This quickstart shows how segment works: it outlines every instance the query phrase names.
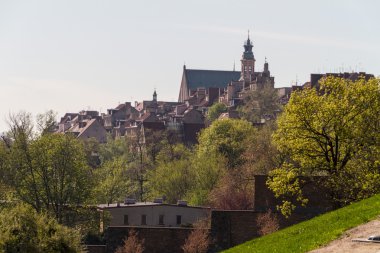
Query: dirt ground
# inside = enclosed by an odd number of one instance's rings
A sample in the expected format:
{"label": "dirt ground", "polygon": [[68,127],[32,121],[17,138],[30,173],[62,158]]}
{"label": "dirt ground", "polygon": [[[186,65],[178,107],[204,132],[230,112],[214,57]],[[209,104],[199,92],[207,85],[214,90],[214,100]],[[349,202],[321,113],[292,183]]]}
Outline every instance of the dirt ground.
{"label": "dirt ground", "polygon": [[355,238],[367,238],[371,235],[380,235],[380,218],[377,219],[365,224],[359,226],[347,231],[338,239],[332,242],[326,246],[322,248],[314,250],[309,253],[380,253],[380,243],[353,242],[351,240]]}

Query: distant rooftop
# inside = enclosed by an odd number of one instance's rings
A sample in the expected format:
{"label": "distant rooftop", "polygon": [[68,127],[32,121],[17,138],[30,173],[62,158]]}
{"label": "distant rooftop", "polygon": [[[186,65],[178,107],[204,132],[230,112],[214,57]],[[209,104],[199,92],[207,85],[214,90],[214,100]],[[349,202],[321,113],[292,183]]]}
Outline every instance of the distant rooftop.
{"label": "distant rooftop", "polygon": [[186,69],[186,76],[189,89],[195,89],[199,87],[209,88],[210,87],[225,88],[231,81],[235,81],[239,80],[240,76],[240,71],[229,71],[209,70]]}

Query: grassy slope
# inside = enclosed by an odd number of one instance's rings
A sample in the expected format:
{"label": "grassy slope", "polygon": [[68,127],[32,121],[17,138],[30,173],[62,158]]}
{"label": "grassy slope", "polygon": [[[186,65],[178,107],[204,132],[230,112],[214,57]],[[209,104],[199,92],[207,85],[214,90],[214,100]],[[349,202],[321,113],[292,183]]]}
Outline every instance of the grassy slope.
{"label": "grassy slope", "polygon": [[312,219],[292,226],[279,231],[275,233],[252,240],[225,251],[227,253],[234,253],[255,252],[253,253],[266,252],[270,253],[279,252],[289,252],[293,253],[302,252],[306,252],[320,247],[339,237],[344,231],[376,218],[380,213],[380,194],[350,205],[346,207],[327,213]]}

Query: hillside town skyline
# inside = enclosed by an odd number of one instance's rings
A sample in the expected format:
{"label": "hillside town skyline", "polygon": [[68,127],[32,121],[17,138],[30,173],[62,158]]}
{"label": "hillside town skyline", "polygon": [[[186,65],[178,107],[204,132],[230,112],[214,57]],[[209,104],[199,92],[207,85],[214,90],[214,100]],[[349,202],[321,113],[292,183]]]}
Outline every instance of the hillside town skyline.
{"label": "hillside town skyline", "polygon": [[[287,100],[290,96],[291,90],[298,86],[301,90],[304,86],[307,87],[312,82],[313,76],[318,76],[320,77],[330,73],[343,76],[346,78],[349,76],[361,73],[366,75],[366,71],[358,71],[358,68],[354,69],[345,70],[344,67],[337,68],[332,71],[323,72],[321,71],[312,72],[309,74],[310,78],[304,81],[300,81],[296,75],[296,79],[289,84],[283,85],[276,84],[275,77],[271,75],[267,58],[266,56],[263,63],[258,59],[258,64],[254,55],[256,55],[256,50],[254,53],[254,42],[251,38],[250,34],[250,30],[247,30],[246,39],[241,45],[243,48],[243,52],[242,59],[234,62],[232,70],[223,70],[198,68],[186,69],[187,67],[185,63],[183,67],[182,81],[178,82],[180,85],[178,99],[171,99],[167,100],[159,98],[163,103],[174,104],[172,105],[183,103],[190,99],[189,94],[193,94],[197,90],[195,89],[191,92],[189,87],[189,91],[183,91],[183,87],[184,78],[189,78],[191,72],[194,77],[191,77],[200,80],[193,80],[193,85],[200,88],[215,87],[224,87],[231,82],[231,84],[241,81],[247,82],[251,80],[251,76],[244,76],[245,69],[248,70],[248,66],[245,67],[243,62],[247,55],[246,54],[251,54],[248,58],[253,60],[253,65],[249,67],[249,71],[263,71],[264,75],[261,79],[258,80],[260,87],[260,82],[264,83],[269,81],[271,83],[271,87],[276,89],[279,93],[279,98]],[[152,93],[152,91],[147,91],[144,99],[133,100],[133,96],[130,96],[131,100],[118,101],[117,103],[112,103],[118,105],[117,108],[124,104],[127,104],[138,111],[145,110],[145,102],[151,101],[150,100],[148,93],[153,94],[153,101],[158,101],[159,89],[155,86]],[[75,111],[83,114],[97,112],[97,115],[103,115],[109,113],[109,110],[113,110],[110,104],[106,109],[102,108],[96,109],[96,105],[88,105]],[[57,120],[58,124],[61,116],[66,117],[67,113],[72,115],[73,111],[65,111],[61,114],[59,112],[52,109],[53,113],[57,113]],[[211,81],[206,77],[208,72],[213,75],[227,74],[222,81],[217,76],[216,78],[211,76]],[[219,99],[219,98],[203,106],[210,107],[213,103],[224,101]],[[227,94],[224,102],[227,106],[228,104]],[[10,111],[9,114],[5,118],[15,112]],[[189,93],[184,96],[182,93]],[[54,109],[54,104],[50,107]],[[216,81],[221,83],[212,83]],[[216,92],[220,94],[220,90]],[[216,99],[220,95],[216,95]],[[257,72],[256,75],[262,72]],[[39,113],[45,113],[43,112],[36,112]],[[198,94],[194,95],[198,97]],[[27,111],[26,109],[21,111]],[[206,81],[206,83],[201,83]],[[175,93],[174,89],[173,93]]]}
{"label": "hillside town skyline", "polygon": [[[0,95],[0,132],[7,128],[5,121],[9,114],[23,110],[36,114],[51,109],[61,115],[68,111],[93,110],[104,112],[113,104],[150,99],[155,88],[161,101],[177,101],[183,65],[190,69],[203,69],[232,71],[234,66],[238,68],[243,42],[249,29],[250,31],[258,67],[261,72],[266,57],[270,63],[272,73],[275,77],[275,87],[289,86],[308,81],[311,73],[363,71],[377,75],[380,37],[372,31],[378,21],[376,3],[358,3],[354,1],[329,3],[329,8],[323,8],[324,4],[308,4],[298,1],[287,3],[276,3],[278,8],[272,9],[273,3],[256,1],[231,6],[225,2],[210,1],[206,3],[196,1],[185,5],[166,0],[160,4],[153,2],[149,4],[116,2],[105,7],[89,1],[84,1],[71,8],[69,4],[41,1],[22,4],[4,0],[0,5],[2,17],[0,47],[2,71],[0,75],[1,90]],[[357,13],[357,9],[367,9],[366,16]],[[191,13],[197,13],[198,19],[193,19]],[[310,9],[316,14],[310,19]]]}

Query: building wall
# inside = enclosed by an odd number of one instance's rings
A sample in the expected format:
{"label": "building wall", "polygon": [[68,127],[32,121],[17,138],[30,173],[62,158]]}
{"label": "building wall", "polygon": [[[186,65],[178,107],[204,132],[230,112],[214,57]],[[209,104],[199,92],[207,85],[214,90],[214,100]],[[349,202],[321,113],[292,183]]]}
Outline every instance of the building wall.
{"label": "building wall", "polygon": [[107,249],[106,253],[114,253],[117,247],[121,246],[124,239],[128,237],[128,233],[132,228],[138,233],[138,237],[144,240],[144,253],[183,253],[182,247],[186,239],[193,229],[189,228],[153,228],[122,226],[124,227],[109,227],[106,233]]}
{"label": "building wall", "polygon": [[267,187],[266,182],[269,177],[258,175],[254,177],[254,206],[253,210],[249,211],[231,210],[233,211],[221,210],[216,210],[211,212],[211,235],[215,242],[215,250],[218,251],[232,247],[254,238],[260,236],[259,231],[258,219],[262,216],[266,214],[268,210],[272,210],[272,214],[278,219],[280,228],[284,228],[291,225],[310,219],[318,215],[334,209],[337,207],[329,195],[327,190],[320,186],[317,182],[325,179],[322,177],[315,177],[311,178],[303,177],[299,177],[300,181],[304,182],[302,188],[304,196],[310,199],[306,207],[297,206],[290,217],[286,218],[277,211],[276,205],[281,204],[280,200],[276,199],[272,191]]}
{"label": "building wall", "polygon": [[85,248],[86,246],[87,253],[106,253],[106,245],[86,245]]}
{"label": "building wall", "polygon": [[[300,181],[303,182],[301,186],[302,187],[303,195],[309,200],[306,207],[297,206],[296,212],[303,213],[312,213],[319,214],[338,208],[329,194],[327,189],[322,187],[318,184],[318,180],[324,180],[324,177],[315,177],[311,178],[305,177],[299,177]],[[280,200],[275,198],[274,193],[267,187],[266,182],[269,176],[261,175],[256,175],[254,178],[255,182],[254,183],[255,186],[254,191],[254,210],[264,212],[268,210],[268,209],[275,210],[277,205],[281,204]]]}
{"label": "building wall", "polygon": [[98,142],[102,143],[106,142],[106,137],[107,133],[105,128],[96,120],[81,134],[77,137],[80,139],[84,139],[85,140],[89,138],[95,138],[99,141]]}
{"label": "building wall", "polygon": [[[177,224],[177,215],[181,215],[181,220],[182,225],[192,224],[199,220],[207,217],[209,212],[208,209],[197,208],[176,206],[162,205],[158,205],[154,206],[140,206],[118,207],[108,209],[111,216],[110,226],[122,226],[126,225],[135,226],[141,226],[142,215],[146,215],[146,226],[154,226],[177,227],[181,225],[181,224]],[[164,225],[159,225],[159,216],[164,214]],[[128,215],[128,224],[124,224],[124,215]]]}
{"label": "building wall", "polygon": [[[213,252],[217,252],[237,245],[260,236],[260,227],[257,220],[262,216],[266,214],[266,212],[245,211],[235,210],[231,211],[223,210],[217,211],[212,211],[211,218],[211,236],[214,241]],[[280,229],[287,227],[311,218],[315,216],[315,214],[298,213],[294,213],[287,219],[279,213],[275,212],[272,215],[278,219]]]}

